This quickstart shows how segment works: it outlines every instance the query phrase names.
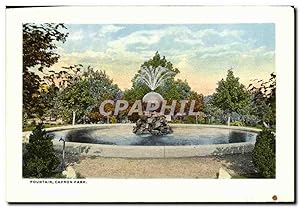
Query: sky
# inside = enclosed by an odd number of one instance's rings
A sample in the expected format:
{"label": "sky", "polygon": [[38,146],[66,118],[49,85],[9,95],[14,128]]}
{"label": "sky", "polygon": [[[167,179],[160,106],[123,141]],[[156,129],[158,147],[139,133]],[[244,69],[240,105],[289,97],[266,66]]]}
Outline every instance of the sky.
{"label": "sky", "polygon": [[61,56],[60,61],[51,68],[59,71],[59,67],[77,64],[89,65],[98,70],[105,70],[106,72],[122,90],[130,88],[132,84],[131,81],[134,75],[139,69],[141,64],[153,57],[156,51],[173,63],[174,67],[178,68],[181,72],[176,77],[183,80],[187,80],[192,89],[205,95],[212,94],[217,86],[217,82],[221,79],[226,77],[228,68],[233,68],[234,74],[239,77],[242,84],[249,85],[251,78],[268,79],[270,74],[275,71],[275,24],[195,24],[191,25],[187,24],[161,24],[157,25],[149,24],[132,24],[128,25],[120,24],[108,25],[92,24],[66,24],[69,34],[66,42],[57,44],[58,48],[57,51]]}

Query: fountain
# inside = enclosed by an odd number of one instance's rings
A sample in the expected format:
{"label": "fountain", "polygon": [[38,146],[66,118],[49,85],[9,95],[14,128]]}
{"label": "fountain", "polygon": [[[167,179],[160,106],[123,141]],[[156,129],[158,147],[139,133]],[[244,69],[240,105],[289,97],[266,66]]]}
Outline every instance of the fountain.
{"label": "fountain", "polygon": [[137,78],[139,81],[147,85],[152,91],[148,93],[142,98],[143,103],[146,103],[146,110],[145,115],[140,118],[136,123],[133,129],[133,133],[138,134],[142,134],[163,135],[168,134],[173,132],[171,128],[168,124],[165,116],[160,114],[156,112],[161,106],[161,105],[164,100],[162,96],[158,93],[154,92],[154,90],[165,82],[173,73],[173,72],[166,68],[159,66],[155,68],[151,66],[150,67],[142,66]]}
{"label": "fountain", "polygon": [[[165,80],[169,78],[172,72],[163,67],[151,68],[142,67],[137,78],[148,86],[152,90],[143,97],[142,102],[138,100],[131,109],[135,110],[144,112],[134,126],[133,124],[124,123],[114,124],[103,124],[79,125],[55,127],[47,129],[47,133],[53,136],[53,141],[54,147],[60,150],[63,148],[63,144],[59,141],[60,138],[64,139],[66,152],[77,153],[85,155],[107,157],[142,158],[172,158],[232,154],[251,152],[254,148],[256,137],[261,130],[247,127],[216,125],[188,124],[168,124],[166,117],[162,114],[166,102],[160,94],[153,91],[163,84]],[[115,109],[122,110],[126,109],[128,106],[125,101],[119,102],[117,100]],[[28,141],[28,132],[24,132],[23,137],[24,141]],[[114,100],[108,100],[107,104],[114,105]],[[143,111],[143,107],[142,103],[147,104],[145,111]],[[180,102],[181,108],[185,102]],[[106,113],[114,113],[111,111]]]}

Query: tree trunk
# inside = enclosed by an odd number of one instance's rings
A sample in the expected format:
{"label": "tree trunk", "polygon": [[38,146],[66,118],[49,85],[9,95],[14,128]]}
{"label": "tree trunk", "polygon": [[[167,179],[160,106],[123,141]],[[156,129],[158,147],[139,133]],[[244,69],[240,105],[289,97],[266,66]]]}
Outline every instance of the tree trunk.
{"label": "tree trunk", "polygon": [[107,124],[109,124],[109,116],[107,116]]}
{"label": "tree trunk", "polygon": [[76,113],[76,111],[73,111],[73,114],[72,125],[75,125]]}

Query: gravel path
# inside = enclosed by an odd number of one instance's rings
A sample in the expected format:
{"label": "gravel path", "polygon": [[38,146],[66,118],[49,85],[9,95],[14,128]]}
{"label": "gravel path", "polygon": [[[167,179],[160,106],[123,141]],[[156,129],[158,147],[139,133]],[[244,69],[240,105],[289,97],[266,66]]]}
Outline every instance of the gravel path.
{"label": "gravel path", "polygon": [[103,177],[110,178],[216,178],[220,167],[222,167],[228,171],[233,177],[253,177],[257,171],[252,163],[250,154],[237,154],[239,155],[219,156],[185,158],[176,158],[154,159],[137,159],[115,158],[91,157],[81,157],[79,163],[75,164],[73,167],[77,173],[84,177],[89,178]]}

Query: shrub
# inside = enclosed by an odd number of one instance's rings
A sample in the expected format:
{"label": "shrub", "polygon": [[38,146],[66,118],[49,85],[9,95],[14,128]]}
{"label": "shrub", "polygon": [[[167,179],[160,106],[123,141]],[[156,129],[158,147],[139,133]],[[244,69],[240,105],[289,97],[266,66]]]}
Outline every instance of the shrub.
{"label": "shrub", "polygon": [[257,117],[253,115],[249,115],[247,114],[242,116],[243,120],[244,123],[248,126],[252,126],[254,127],[258,125],[260,121],[261,120]]}
{"label": "shrub", "polygon": [[186,124],[195,124],[196,122],[196,117],[194,116],[185,116],[183,119],[183,123]]}
{"label": "shrub", "polygon": [[241,121],[235,121],[229,124],[232,126],[245,126],[243,122]]}
{"label": "shrub", "polygon": [[117,118],[114,116],[112,116],[111,119],[111,123],[113,124],[117,123]]}
{"label": "shrub", "polygon": [[276,169],[276,144],[275,135],[268,129],[262,129],[264,130],[257,135],[255,146],[252,155],[253,161],[255,165],[260,171],[263,176],[267,178],[275,178]]}
{"label": "shrub", "polygon": [[29,143],[25,145],[25,150],[23,156],[23,177],[30,178],[50,178],[58,174],[54,171],[60,163],[59,159],[55,155],[51,136],[46,134],[46,131],[42,129],[43,127],[40,123],[33,131],[29,138]]}

